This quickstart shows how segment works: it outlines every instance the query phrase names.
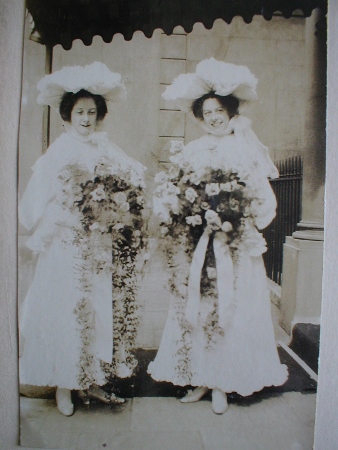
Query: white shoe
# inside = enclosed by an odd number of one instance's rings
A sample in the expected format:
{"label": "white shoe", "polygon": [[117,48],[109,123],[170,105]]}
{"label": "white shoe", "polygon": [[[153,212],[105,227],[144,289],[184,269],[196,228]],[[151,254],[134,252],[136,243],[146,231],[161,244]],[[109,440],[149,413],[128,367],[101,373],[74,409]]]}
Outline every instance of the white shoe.
{"label": "white shoe", "polygon": [[208,387],[200,386],[201,387],[197,387],[193,390],[188,390],[187,394],[182,398],[180,400],[181,403],[190,403],[199,401],[209,390],[209,388]]}
{"label": "white shoe", "polygon": [[223,414],[227,409],[228,408],[227,397],[226,393],[222,391],[219,389],[213,389],[212,392],[212,409],[215,414]]}
{"label": "white shoe", "polygon": [[56,399],[57,407],[60,413],[66,416],[71,416],[74,412],[74,406],[72,402],[71,395],[71,391],[70,389],[62,388],[57,387],[56,394]]}

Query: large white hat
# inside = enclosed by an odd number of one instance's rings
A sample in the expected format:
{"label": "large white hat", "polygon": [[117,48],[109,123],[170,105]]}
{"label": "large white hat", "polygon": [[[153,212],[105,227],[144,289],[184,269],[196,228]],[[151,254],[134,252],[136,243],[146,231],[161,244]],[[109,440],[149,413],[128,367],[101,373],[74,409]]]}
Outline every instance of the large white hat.
{"label": "large white hat", "polygon": [[60,70],[45,76],[38,82],[37,87],[40,92],[37,99],[38,103],[42,105],[49,105],[58,109],[63,95],[66,92],[78,93],[82,88],[93,94],[102,95],[106,101],[110,101],[114,102],[126,99],[126,90],[119,73],[111,72],[106,65],[100,62],[95,62],[85,66],[65,66]]}
{"label": "large white hat", "polygon": [[213,57],[202,61],[197,65],[195,73],[182,74],[177,77],[170,86],[168,86],[162,95],[165,100],[173,102],[177,107],[186,112],[191,111],[191,106],[194,100],[208,93],[212,92],[223,97],[231,94],[240,100],[239,112],[241,112],[252,102],[257,99],[256,87],[258,80],[250,71],[248,67],[215,60]]}

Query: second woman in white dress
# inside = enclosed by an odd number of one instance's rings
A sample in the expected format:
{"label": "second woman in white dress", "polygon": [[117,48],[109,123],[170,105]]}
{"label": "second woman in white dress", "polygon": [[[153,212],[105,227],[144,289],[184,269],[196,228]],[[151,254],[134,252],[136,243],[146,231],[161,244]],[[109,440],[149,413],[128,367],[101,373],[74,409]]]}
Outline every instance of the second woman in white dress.
{"label": "second woman in white dress", "polygon": [[245,397],[267,386],[284,384],[288,376],[286,366],[281,364],[276,348],[265,269],[262,254],[266,249],[266,244],[259,230],[265,228],[275,216],[276,200],[268,180],[279,175],[269,157],[267,150],[259,141],[251,129],[249,120],[239,114],[247,103],[255,99],[257,81],[247,68],[209,59],[197,65],[196,73],[180,75],[164,93],[164,99],[173,101],[184,111],[190,109],[207,134],[185,146],[179,142],[173,142],[170,171],[156,175],[158,184],[154,197],[154,210],[161,222],[161,242],[170,274],[169,285],[174,295],[158,352],[148,371],[155,380],[168,381],[180,386],[197,386],[180,401],[186,403],[197,401],[212,389],[212,410],[221,415],[227,408],[227,393],[236,392]]}

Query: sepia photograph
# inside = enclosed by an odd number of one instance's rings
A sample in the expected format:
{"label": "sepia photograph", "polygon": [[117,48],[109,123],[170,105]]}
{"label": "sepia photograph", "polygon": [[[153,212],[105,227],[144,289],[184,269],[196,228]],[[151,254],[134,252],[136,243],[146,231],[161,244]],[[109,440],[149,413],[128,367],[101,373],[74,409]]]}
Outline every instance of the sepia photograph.
{"label": "sepia photograph", "polygon": [[145,23],[139,8],[130,15],[130,28],[120,26],[127,13],[120,2],[76,2],[57,5],[28,0],[25,11],[18,155],[18,308],[20,406],[20,445],[33,448],[120,449],[272,449],[313,449],[315,420],[322,295],[326,142],[326,8],[284,10],[244,12],[242,7],[222,13],[216,8],[204,18],[198,10],[188,18],[183,13],[161,22],[161,10]]}

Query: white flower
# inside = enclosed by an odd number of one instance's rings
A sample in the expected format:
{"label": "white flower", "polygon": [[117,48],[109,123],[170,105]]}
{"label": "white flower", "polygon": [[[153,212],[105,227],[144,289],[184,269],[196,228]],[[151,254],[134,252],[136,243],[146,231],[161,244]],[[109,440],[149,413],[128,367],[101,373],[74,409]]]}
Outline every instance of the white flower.
{"label": "white flower", "polygon": [[184,149],[184,146],[182,141],[177,141],[173,140],[172,139],[171,144],[170,152],[174,154],[180,152]]}
{"label": "white flower", "polygon": [[169,173],[169,177],[170,179],[174,179],[178,177],[180,170],[178,167],[172,166],[171,166],[168,173]]}
{"label": "white flower", "polygon": [[206,211],[205,216],[208,226],[209,225],[214,229],[220,228],[221,226],[221,220],[217,213],[214,211],[210,209]]}
{"label": "white flower", "polygon": [[180,194],[180,188],[176,186],[172,183],[170,183],[172,182],[168,183],[167,188],[167,193],[170,195],[176,195]]}
{"label": "white flower", "polygon": [[120,205],[126,202],[127,200],[127,195],[123,192],[118,192],[113,195],[113,200],[114,200],[116,204]]}
{"label": "white flower", "polygon": [[199,174],[196,172],[192,172],[192,173],[188,175],[188,177],[191,183],[196,184],[194,185],[199,185],[201,181],[201,175],[203,174]]}
{"label": "white flower", "polygon": [[232,231],[233,227],[231,223],[229,221],[225,221],[225,223],[224,221],[221,227],[222,231],[227,232],[225,233]]}
{"label": "white flower", "polygon": [[219,218],[218,214],[213,210],[210,209],[206,211],[205,216],[205,218],[209,224],[210,221],[213,221],[217,219],[218,218]]}
{"label": "white flower", "polygon": [[112,228],[117,231],[118,231],[124,228],[124,224],[122,223],[118,223]]}
{"label": "white flower", "polygon": [[164,203],[162,198],[156,196],[154,197],[153,198],[153,211],[155,215],[155,216],[159,217],[160,220],[166,223],[170,216],[169,212],[169,208]]}
{"label": "white flower", "polygon": [[223,191],[227,192],[231,192],[232,190],[232,183],[230,182],[226,182],[228,183],[221,183],[220,185],[220,189]]}
{"label": "white flower", "polygon": [[131,170],[130,177],[130,183],[136,187],[146,188],[145,184],[143,176],[144,175],[140,173],[135,171],[136,170]]}
{"label": "white flower", "polygon": [[200,205],[202,209],[206,210],[210,209],[210,206],[208,202],[203,201],[202,203],[201,201],[201,205]]}
{"label": "white flower", "polygon": [[216,279],[217,277],[217,273],[216,268],[211,267],[207,267],[206,269],[208,278],[211,279]]}
{"label": "white flower", "polygon": [[136,198],[136,202],[137,204],[142,206],[143,204],[144,206],[144,198],[143,196],[139,196]]}
{"label": "white flower", "polygon": [[175,155],[170,157],[170,161],[177,166],[182,169],[186,169],[189,167],[189,163],[180,152]]}
{"label": "white flower", "polygon": [[176,195],[172,195],[167,197],[167,203],[170,207],[171,211],[175,214],[179,214],[180,210],[180,203],[178,198]]}
{"label": "white flower", "polygon": [[205,191],[208,196],[211,196],[218,195],[220,191],[220,187],[218,183],[209,183],[211,184],[207,184],[205,188]]}
{"label": "white flower", "polygon": [[166,183],[164,182],[168,181],[168,175],[163,171],[161,171],[156,174],[154,178],[155,183],[159,184]]}
{"label": "white flower", "polygon": [[186,189],[185,194],[185,198],[191,203],[193,203],[198,196],[198,195],[194,189],[190,187]]}
{"label": "white flower", "polygon": [[105,192],[103,186],[100,185],[99,187],[92,192],[91,193],[92,199],[95,201],[100,201],[106,198]]}
{"label": "white flower", "polygon": [[167,187],[167,183],[159,185],[155,188],[154,192],[154,196],[161,197],[164,192],[166,191]]}
{"label": "white flower", "polygon": [[127,202],[125,202],[119,205],[120,210],[124,211],[125,212],[129,211],[130,207],[129,203]]}
{"label": "white flower", "polygon": [[169,214],[169,211],[163,210],[157,214],[160,221],[161,222],[165,223],[170,224],[172,220]]}
{"label": "white flower", "polygon": [[202,219],[200,215],[196,215],[192,216],[187,216],[186,219],[187,224],[194,226],[203,224],[202,223]]}
{"label": "white flower", "polygon": [[164,236],[169,232],[169,231],[168,227],[161,227],[160,230],[161,235]]}

